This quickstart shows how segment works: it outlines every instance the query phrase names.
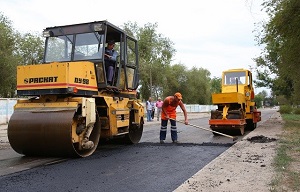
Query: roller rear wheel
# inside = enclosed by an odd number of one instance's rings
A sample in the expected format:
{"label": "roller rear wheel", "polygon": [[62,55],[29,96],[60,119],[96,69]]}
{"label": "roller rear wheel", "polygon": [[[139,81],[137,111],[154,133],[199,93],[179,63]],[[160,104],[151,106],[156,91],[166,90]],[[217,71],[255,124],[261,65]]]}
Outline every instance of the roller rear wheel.
{"label": "roller rear wheel", "polygon": [[247,125],[246,123],[246,129],[252,131],[256,128],[257,124],[252,122],[254,121],[251,119],[247,119],[246,121]]}
{"label": "roller rear wheel", "polygon": [[130,124],[129,131],[128,135],[127,133],[123,141],[128,144],[135,144],[139,142],[142,136],[143,130],[143,122],[141,118],[140,124]]}

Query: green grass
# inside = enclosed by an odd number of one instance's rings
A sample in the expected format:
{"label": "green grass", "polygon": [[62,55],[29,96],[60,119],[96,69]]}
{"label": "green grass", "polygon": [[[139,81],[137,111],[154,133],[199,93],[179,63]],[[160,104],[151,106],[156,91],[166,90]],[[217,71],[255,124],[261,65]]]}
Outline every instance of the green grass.
{"label": "green grass", "polygon": [[273,179],[271,183],[271,187],[270,191],[275,192],[279,192],[300,191],[300,114],[281,114],[284,121],[283,129],[283,133],[280,137],[279,145],[277,149],[277,153],[273,164],[277,175]]}

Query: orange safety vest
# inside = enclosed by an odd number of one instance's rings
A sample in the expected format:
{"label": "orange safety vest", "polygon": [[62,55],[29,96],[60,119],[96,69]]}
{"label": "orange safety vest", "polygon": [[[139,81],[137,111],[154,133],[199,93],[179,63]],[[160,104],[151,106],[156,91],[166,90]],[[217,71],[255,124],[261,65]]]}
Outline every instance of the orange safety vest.
{"label": "orange safety vest", "polygon": [[[174,98],[173,96],[170,96],[165,99],[168,100],[168,102],[169,102],[167,107],[164,108],[165,112],[168,114],[169,118],[176,119],[176,109],[180,102],[182,102],[180,99],[179,102],[175,103],[172,103],[173,102]],[[165,113],[164,113],[162,109],[161,115],[161,119],[166,120],[167,120]],[[171,103],[173,104],[172,106]]]}

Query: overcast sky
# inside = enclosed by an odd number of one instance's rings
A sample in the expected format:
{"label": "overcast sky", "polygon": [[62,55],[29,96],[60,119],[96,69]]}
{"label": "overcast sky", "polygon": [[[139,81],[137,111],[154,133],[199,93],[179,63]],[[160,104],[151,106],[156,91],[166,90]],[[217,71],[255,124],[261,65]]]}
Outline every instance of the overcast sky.
{"label": "overcast sky", "polygon": [[252,59],[259,56],[262,48],[256,45],[255,36],[255,24],[267,19],[265,13],[261,11],[261,4],[264,0],[192,0],[188,1],[176,0],[153,0],[149,1],[135,0],[113,0],[109,1],[97,0],[52,0],[48,1],[42,0],[0,0],[0,12],[13,22],[13,27],[21,33],[30,32],[34,32],[41,33],[45,27],[49,27],[95,21],[106,20],[120,27],[128,21],[135,22],[141,27],[148,23],[158,23],[157,32],[168,38],[173,42],[176,53],[173,63],[180,63],[186,66],[190,69],[194,66],[198,68],[201,67],[210,71],[212,76],[220,77],[223,70],[234,68],[244,68],[249,69],[256,66]]}

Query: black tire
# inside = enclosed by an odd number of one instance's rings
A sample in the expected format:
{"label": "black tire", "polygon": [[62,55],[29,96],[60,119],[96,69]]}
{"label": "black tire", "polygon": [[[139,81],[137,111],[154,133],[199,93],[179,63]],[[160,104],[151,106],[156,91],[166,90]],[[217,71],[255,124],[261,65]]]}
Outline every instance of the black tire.
{"label": "black tire", "polygon": [[254,124],[252,119],[247,119],[246,121],[247,125],[246,123],[246,129],[250,131],[252,131],[256,128],[256,124],[255,122]]}
{"label": "black tire", "polygon": [[129,133],[125,135],[124,139],[123,141],[127,144],[135,144],[139,142],[142,136],[143,130],[143,118],[141,118],[140,122],[141,123],[137,125],[135,124],[130,124],[129,129]]}

